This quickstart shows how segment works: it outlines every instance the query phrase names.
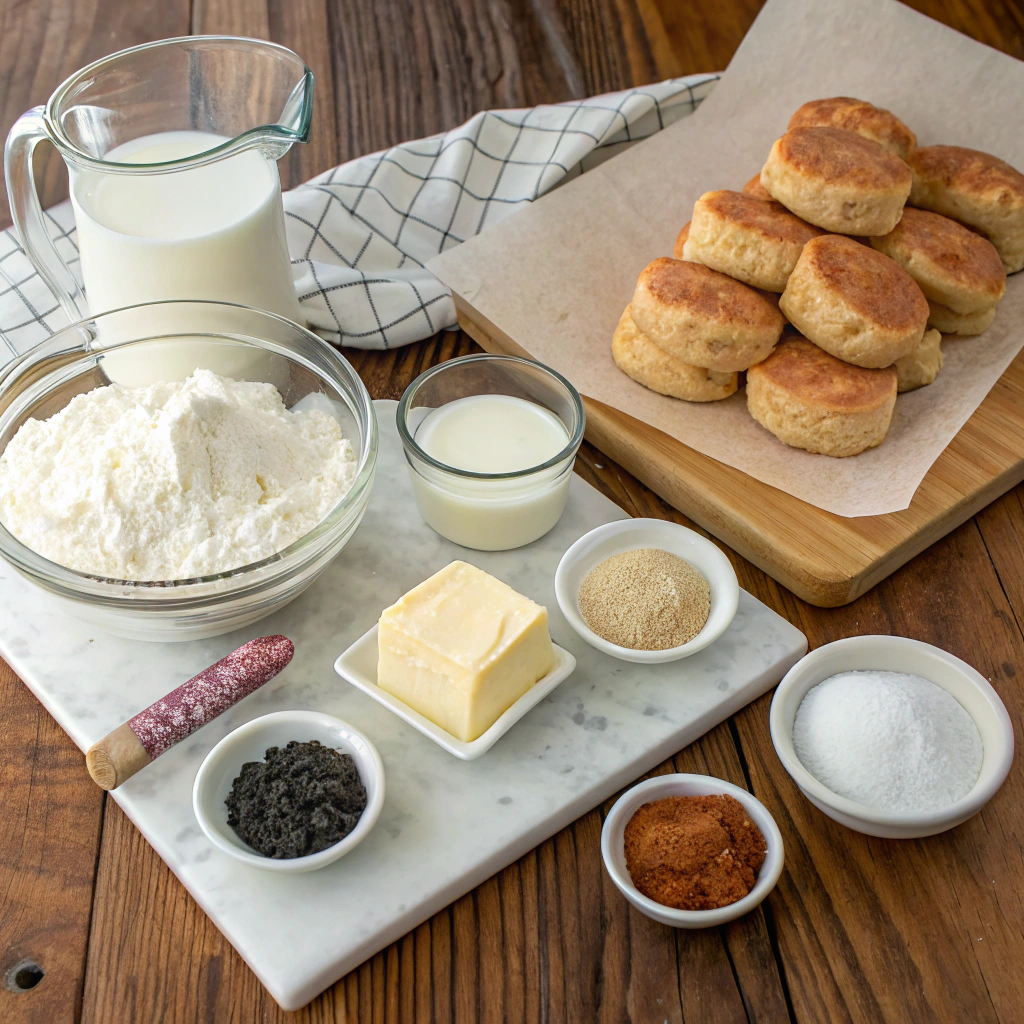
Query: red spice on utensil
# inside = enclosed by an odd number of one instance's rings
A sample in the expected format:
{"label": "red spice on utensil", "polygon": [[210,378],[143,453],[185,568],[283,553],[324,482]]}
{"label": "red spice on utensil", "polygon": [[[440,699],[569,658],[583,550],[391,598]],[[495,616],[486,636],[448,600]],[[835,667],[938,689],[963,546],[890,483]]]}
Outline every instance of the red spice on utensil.
{"label": "red spice on utensil", "polygon": [[706,910],[727,906],[745,897],[754,886],[767,849],[764,837],[739,801],[727,795],[669,797],[642,805],[627,823],[624,832],[626,866],[634,885],[642,894],[663,905],[681,910]]}

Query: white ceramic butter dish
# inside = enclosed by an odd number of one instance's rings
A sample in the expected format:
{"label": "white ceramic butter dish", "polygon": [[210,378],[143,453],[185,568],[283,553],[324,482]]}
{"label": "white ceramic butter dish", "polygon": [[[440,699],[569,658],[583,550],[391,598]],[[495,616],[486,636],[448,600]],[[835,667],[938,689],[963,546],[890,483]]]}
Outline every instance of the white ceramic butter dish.
{"label": "white ceramic butter dish", "polygon": [[378,639],[378,624],[372,628],[350,646],[335,662],[335,671],[344,679],[390,710],[414,728],[455,756],[464,760],[471,760],[479,757],[492,747],[508,730],[573,672],[577,662],[571,653],[553,644],[556,660],[555,667],[501,715],[489,729],[476,739],[468,742],[460,740],[411,708],[410,706],[377,685]]}

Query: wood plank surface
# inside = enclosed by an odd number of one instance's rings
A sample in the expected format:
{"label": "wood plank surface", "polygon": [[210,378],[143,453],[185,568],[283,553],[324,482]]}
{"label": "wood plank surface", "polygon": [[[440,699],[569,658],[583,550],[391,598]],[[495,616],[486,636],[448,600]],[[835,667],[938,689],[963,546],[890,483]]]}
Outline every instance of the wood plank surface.
{"label": "wood plank surface", "polygon": [[[0,746],[0,793],[4,797],[0,818],[0,1020],[5,1024],[71,1024],[80,1018],[87,941],[105,797],[82,771],[83,760],[77,749],[10,669],[0,660],[0,697],[4,741]],[[43,971],[43,979],[27,991],[18,991],[18,965]],[[32,982],[27,973],[21,985]]]}
{"label": "wood plank surface", "polygon": [[[4,745],[0,767],[7,812],[0,826],[0,973],[22,958],[36,959],[47,974],[30,992],[0,992],[0,1021],[124,1023],[367,1022],[737,1022],[1020,1021],[1024,943],[1024,783],[1019,766],[984,813],[947,835],[909,842],[870,839],[836,825],[806,802],[784,772],[771,747],[764,697],[657,769],[706,772],[747,786],[775,813],[787,845],[787,865],[779,886],[760,910],[723,929],[694,934],[663,928],[633,911],[616,892],[600,864],[599,831],[607,806],[593,811],[363,965],[300,1012],[284,1015],[113,802],[88,784],[80,755],[23,687],[0,674]],[[95,0],[0,0],[0,111],[5,129],[24,108],[44,100],[62,76],[93,57],[142,40],[189,31],[230,31],[272,38],[301,52],[318,78],[313,142],[288,158],[281,173],[292,184],[342,159],[451,126],[483,107],[565,99],[672,75],[723,68],[759,8],[757,0],[466,0],[194,0],[191,7],[148,0],[102,6]],[[731,551],[741,585],[806,631],[812,647],[843,636],[876,631],[919,637],[954,651],[992,678],[1019,730],[1024,710],[1016,677],[1024,668],[1024,489],[1018,487],[851,605],[831,612],[811,607]],[[450,333],[393,352],[349,353],[374,398],[396,398],[425,367],[476,348],[465,335]],[[1017,56],[1024,56],[1024,14],[1012,0],[917,0],[914,6]],[[576,466],[581,475],[634,514],[686,520],[595,448],[586,444]],[[59,167],[46,164],[44,201],[60,198]]]}
{"label": "wood plank surface", "polygon": [[[0,5],[0,124],[4,137],[15,120],[28,109],[46,102],[59,83],[81,67],[116,50],[163,38],[189,33],[189,0],[160,0],[156,2],[107,3],[102,0],[4,0]],[[36,162],[38,189],[44,208],[68,196],[64,163],[48,142],[37,150]],[[0,194],[0,225],[11,223],[5,187]]]}

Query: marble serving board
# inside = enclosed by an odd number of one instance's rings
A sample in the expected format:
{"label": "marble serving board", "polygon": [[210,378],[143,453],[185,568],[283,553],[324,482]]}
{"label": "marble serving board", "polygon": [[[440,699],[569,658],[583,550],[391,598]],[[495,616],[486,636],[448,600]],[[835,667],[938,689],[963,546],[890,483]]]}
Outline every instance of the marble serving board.
{"label": "marble serving board", "polygon": [[[690,659],[659,666],[632,665],[606,656],[581,641],[558,612],[552,578],[560,555],[588,529],[626,517],[619,508],[575,475],[566,512],[552,533],[524,549],[500,553],[473,553],[442,539],[420,522],[395,426],[395,402],[376,402],[381,438],[376,480],[366,516],[349,544],[312,587],[291,605],[248,629],[212,639],[179,644],[150,644],[117,639],[80,623],[4,564],[0,564],[0,651],[74,741],[83,749],[160,696],[253,636],[282,632],[295,641],[295,659],[281,675],[129,780],[112,795],[285,1010],[299,1008],[344,974],[770,688],[807,649],[800,631],[742,590],[736,620],[719,641]],[[578,669],[480,759],[467,762],[455,758],[335,674],[333,662],[400,595],[454,558],[466,558],[549,608],[552,638],[576,656]],[[231,729],[262,714],[285,709],[317,709],[349,721],[375,741],[385,765],[387,798],[377,827],[353,852],[318,872],[287,876],[244,866],[212,847],[193,818],[192,783],[204,755]]]}

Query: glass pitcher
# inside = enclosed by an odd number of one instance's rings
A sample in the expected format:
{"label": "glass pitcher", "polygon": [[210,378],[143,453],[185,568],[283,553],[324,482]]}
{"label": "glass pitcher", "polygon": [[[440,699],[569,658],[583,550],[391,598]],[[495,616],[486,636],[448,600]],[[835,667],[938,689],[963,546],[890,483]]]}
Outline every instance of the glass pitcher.
{"label": "glass pitcher", "polygon": [[[209,299],[258,307],[302,323],[289,261],[277,162],[295,142],[307,142],[312,114],[313,73],[297,55],[284,47],[254,39],[193,35],[133,47],[93,63],[63,82],[46,104],[26,112],[10,131],[5,150],[5,171],[12,216],[28,256],[72,321],[113,309],[167,299]],[[68,167],[86,295],[58,253],[47,230],[32,174],[33,149],[44,137],[56,146]]]}

